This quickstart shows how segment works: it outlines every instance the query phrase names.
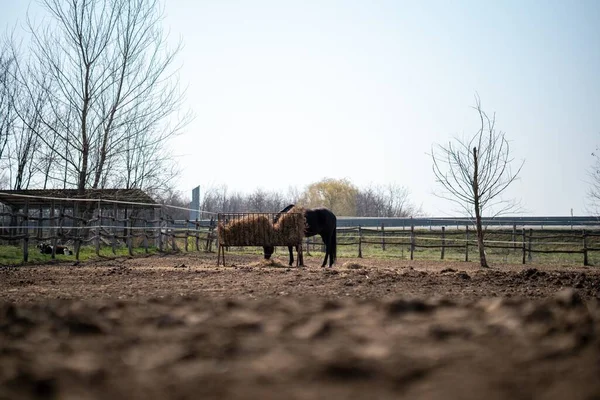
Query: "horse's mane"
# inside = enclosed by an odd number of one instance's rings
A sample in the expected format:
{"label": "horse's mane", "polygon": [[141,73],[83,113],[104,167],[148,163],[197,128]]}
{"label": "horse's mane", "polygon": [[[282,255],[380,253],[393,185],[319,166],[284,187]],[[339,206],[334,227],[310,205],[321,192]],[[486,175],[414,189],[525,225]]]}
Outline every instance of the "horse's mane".
{"label": "horse's mane", "polygon": [[275,215],[273,222],[273,223],[277,223],[282,214],[284,214],[286,213],[295,206],[295,204],[291,204],[287,206]]}
{"label": "horse's mane", "polygon": [[289,211],[289,210],[295,206],[295,204],[291,204],[287,206],[282,210],[281,209],[280,213],[285,213]]}

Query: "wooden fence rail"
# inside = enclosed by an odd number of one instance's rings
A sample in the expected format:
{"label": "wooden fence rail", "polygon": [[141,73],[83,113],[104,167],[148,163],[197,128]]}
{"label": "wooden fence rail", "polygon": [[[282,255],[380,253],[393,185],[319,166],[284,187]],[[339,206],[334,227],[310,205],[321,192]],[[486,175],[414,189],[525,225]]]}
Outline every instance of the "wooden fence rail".
{"label": "wooden fence rail", "polygon": [[[134,248],[141,248],[147,254],[153,246],[160,252],[178,250],[181,245],[185,251],[211,251],[216,240],[215,221],[208,225],[198,220],[174,220],[159,206],[143,214],[131,209],[118,209],[116,203],[106,207],[87,207],[86,214],[76,206],[62,202],[44,210],[26,206],[21,210],[14,212],[0,211],[0,221],[10,218],[10,224],[0,224],[0,243],[22,247],[23,261],[28,261],[32,246],[41,243],[73,245],[77,261],[82,246],[91,246],[99,257],[103,248],[108,248],[116,255],[118,247],[124,247],[130,255],[134,255]],[[341,227],[337,229],[339,247],[356,246],[357,256],[362,258],[375,248],[383,252],[389,252],[399,248],[408,253],[411,260],[419,256],[421,250],[431,257],[431,251],[437,249],[441,260],[449,258],[449,252],[463,251],[461,258],[469,262],[469,254],[477,245],[472,227],[443,226],[436,229],[417,229],[413,226],[393,228],[382,225],[378,227]],[[486,234],[486,248],[490,250],[500,250],[520,258],[523,264],[532,261],[533,255],[550,254],[581,255],[583,264],[590,265],[590,254],[600,252],[600,231],[591,229],[576,230],[562,229],[528,229],[524,227],[517,229],[516,225],[506,229],[489,229]],[[308,255],[314,250],[325,251],[320,238],[311,237],[305,239],[305,249]]]}
{"label": "wooden fence rail", "polygon": [[[406,248],[412,261],[415,257],[417,249],[440,249],[440,259],[444,260],[447,256],[447,249],[464,249],[464,260],[468,262],[470,249],[476,248],[477,244],[472,226],[465,226],[463,230],[453,226],[451,230],[444,227],[438,230],[416,230],[412,225],[410,230],[385,228],[384,226],[376,228],[358,227],[338,228],[338,246],[358,246],[357,257],[363,257],[366,251],[365,245],[379,246],[380,251],[388,251],[392,248],[399,247]],[[532,254],[582,254],[583,265],[589,265],[589,253],[594,252],[600,252],[600,231],[586,230],[581,231],[550,229],[536,230],[523,228],[519,236],[516,232],[516,228],[503,230],[499,229],[487,230],[486,235],[486,249],[505,250],[513,254],[520,248],[522,253],[521,262],[525,264],[532,261]],[[306,245],[309,250],[319,243],[321,239],[311,237],[306,239]]]}
{"label": "wooden fence rail", "polygon": [[[118,208],[117,202],[107,207],[101,207],[99,201],[97,207],[79,207],[79,203],[63,201],[43,210],[29,208],[27,201],[22,209],[14,212],[0,212],[0,244],[18,246],[22,248],[23,261],[28,262],[32,247],[41,243],[50,244],[55,250],[57,244],[68,245],[74,253],[75,259],[79,262],[81,246],[91,246],[97,255],[101,257],[101,249],[108,246],[115,255],[118,247],[125,247],[129,255],[134,256],[134,248],[142,248],[147,255],[152,247],[156,247],[160,252],[170,250],[164,245],[169,245],[171,250],[178,250],[180,245],[188,252],[191,245],[197,251],[212,251],[212,244],[216,239],[215,224],[212,220],[208,225],[197,220],[175,220],[164,213],[160,204],[153,210],[144,209],[146,216],[135,215],[134,211],[141,211],[126,205],[123,218],[123,208]],[[50,258],[57,258],[54,249]],[[9,218],[9,224],[5,223],[5,218]]]}

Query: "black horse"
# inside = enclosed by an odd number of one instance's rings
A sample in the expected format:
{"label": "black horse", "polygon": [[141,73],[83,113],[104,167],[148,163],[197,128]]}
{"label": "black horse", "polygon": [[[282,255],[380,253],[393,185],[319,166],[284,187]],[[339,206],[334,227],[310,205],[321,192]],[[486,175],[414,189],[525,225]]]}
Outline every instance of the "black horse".
{"label": "black horse", "polygon": [[[305,237],[320,235],[325,245],[325,256],[322,267],[325,267],[329,258],[329,267],[332,267],[336,259],[337,252],[336,225],[337,220],[335,214],[326,208],[317,208],[313,209],[305,209],[306,226]],[[264,258],[269,260],[274,251],[274,246],[264,246]],[[277,222],[281,214],[286,213],[295,206],[292,204],[286,207],[277,214],[273,223]],[[294,261],[293,254],[293,246],[288,246],[290,258],[289,265],[292,266]]]}

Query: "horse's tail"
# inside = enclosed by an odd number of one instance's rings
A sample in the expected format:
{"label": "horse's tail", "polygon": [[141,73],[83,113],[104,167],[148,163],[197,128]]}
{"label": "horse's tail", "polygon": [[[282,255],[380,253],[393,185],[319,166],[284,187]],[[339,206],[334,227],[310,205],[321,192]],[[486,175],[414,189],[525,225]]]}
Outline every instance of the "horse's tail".
{"label": "horse's tail", "polygon": [[331,264],[328,265],[332,265],[334,264],[337,257],[337,219],[333,213],[331,213],[333,216],[333,231],[331,234],[330,244],[331,252],[329,255],[329,259],[331,263]]}
{"label": "horse's tail", "polygon": [[337,231],[337,227],[335,222],[334,224],[333,232],[330,242],[331,240],[331,252],[330,256],[331,264],[335,263],[337,256],[337,237],[336,239]]}

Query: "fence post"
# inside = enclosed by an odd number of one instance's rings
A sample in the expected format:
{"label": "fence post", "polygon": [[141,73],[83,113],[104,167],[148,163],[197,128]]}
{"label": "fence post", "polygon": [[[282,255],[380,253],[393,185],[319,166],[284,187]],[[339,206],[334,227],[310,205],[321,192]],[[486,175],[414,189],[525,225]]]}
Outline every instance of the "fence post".
{"label": "fence post", "polygon": [[310,251],[310,238],[308,237],[306,237],[306,252],[308,256],[311,256]]}
{"label": "fence post", "polygon": [[36,235],[39,242],[40,241],[43,239],[43,213],[42,206],[40,206],[38,213],[37,233]]}
{"label": "fence post", "polygon": [[52,200],[51,203],[50,218],[51,222],[50,223],[51,229],[50,233],[52,238],[53,251],[52,252],[52,258],[54,261],[55,257],[55,253],[54,249],[56,248],[57,240],[57,229],[56,231],[57,222],[55,218],[55,200]]}
{"label": "fence post", "polygon": [[529,234],[528,247],[528,261],[532,262],[532,254],[531,250],[532,246],[532,241],[533,229],[530,228]]}
{"label": "fence post", "polygon": [[99,199],[98,203],[97,212],[97,218],[98,218],[96,231],[95,244],[95,248],[97,256],[100,256],[100,240],[102,221],[101,204]]}
{"label": "fence post", "polygon": [[196,251],[199,251],[199,238],[200,228],[198,218],[196,218],[195,221],[195,241]]}
{"label": "fence post", "polygon": [[441,229],[442,240],[441,255],[441,260],[443,260],[445,255],[445,226],[442,226]]}
{"label": "fence post", "polygon": [[112,217],[113,223],[111,229],[111,244],[113,255],[116,255],[116,226],[118,214],[118,210],[117,203],[114,203],[113,208],[113,219]]}
{"label": "fence post", "polygon": [[469,227],[470,226],[466,225],[466,236],[465,255],[465,262],[468,262],[469,260]]}
{"label": "fence post", "polygon": [[[171,238],[171,243],[172,251],[176,251],[177,247],[176,246],[176,242],[175,238],[176,234],[175,225],[175,221],[174,219],[170,219],[172,220],[172,229],[170,230],[168,230],[170,238]],[[168,228],[169,219],[168,217],[167,220],[167,226]]]}
{"label": "fence post", "polygon": [[583,240],[583,246],[584,262],[584,266],[588,266],[589,264],[588,256],[587,239],[587,233],[585,229],[583,229],[583,234],[582,232]]}
{"label": "fence post", "polygon": [[212,245],[213,237],[215,226],[214,217],[211,217],[207,234],[206,240],[205,251],[207,252],[211,252],[212,250]]}
{"label": "fence post", "polygon": [[[58,234],[57,236],[61,238],[61,240],[65,238],[64,231],[64,226],[65,208],[64,203],[60,202],[60,206],[59,223]],[[54,246],[52,250],[52,257],[53,261],[55,259],[56,251],[56,246]]]}
{"label": "fence post", "polygon": [[75,231],[75,255],[76,261],[79,261],[80,250],[81,246],[81,240],[80,233],[81,235],[80,224],[81,222],[79,218],[79,202],[75,201],[73,207],[73,216],[72,231]]}
{"label": "fence post", "polygon": [[188,248],[189,230],[189,224],[190,222],[187,218],[185,221],[186,225],[185,236],[185,251],[186,253],[190,250]]}
{"label": "fence post", "polygon": [[413,260],[414,258],[415,239],[414,232],[414,225],[411,224],[410,243],[410,259]]}
{"label": "fence post", "polygon": [[524,227],[523,226],[522,233],[522,264],[526,264],[526,231]]}
{"label": "fence post", "polygon": [[158,242],[159,250],[161,253],[163,250],[163,241],[162,234],[163,222],[162,209],[162,205],[159,209],[159,214],[158,223],[159,225],[157,234],[158,238]]}
{"label": "fence post", "polygon": [[513,252],[516,252],[517,245],[516,242],[516,224],[513,224],[512,236],[513,246]]}
{"label": "fence post", "polygon": [[127,242],[129,255],[133,257],[133,232],[132,234],[133,228],[133,222],[132,218],[133,210],[133,206],[130,214],[125,222],[126,225],[128,225],[127,234]]}
{"label": "fence post", "polygon": [[129,236],[127,226],[128,228],[128,222],[129,214],[127,205],[126,204],[124,209],[123,228],[123,235],[122,235],[126,244],[128,244],[128,240]]}
{"label": "fence post", "polygon": [[358,235],[359,239],[358,244],[358,258],[362,258],[362,232],[360,224],[358,227]]}
{"label": "fence post", "polygon": [[381,226],[382,234],[381,232],[382,240],[382,251],[384,251],[386,250],[385,235],[385,227],[383,222],[382,221]]}
{"label": "fence post", "polygon": [[[149,247],[148,238],[148,221],[145,217],[144,220],[144,230],[143,228],[144,236],[144,243],[145,253],[148,254],[149,252],[148,245]],[[147,211],[144,211],[144,216],[146,216],[148,215]]]}
{"label": "fence post", "polygon": [[24,216],[23,217],[22,222],[22,226],[24,226],[24,231],[23,229],[24,234],[23,245],[23,261],[26,262],[28,261],[28,253],[29,235],[28,218],[29,206],[29,201],[27,200],[26,199],[23,211]]}

